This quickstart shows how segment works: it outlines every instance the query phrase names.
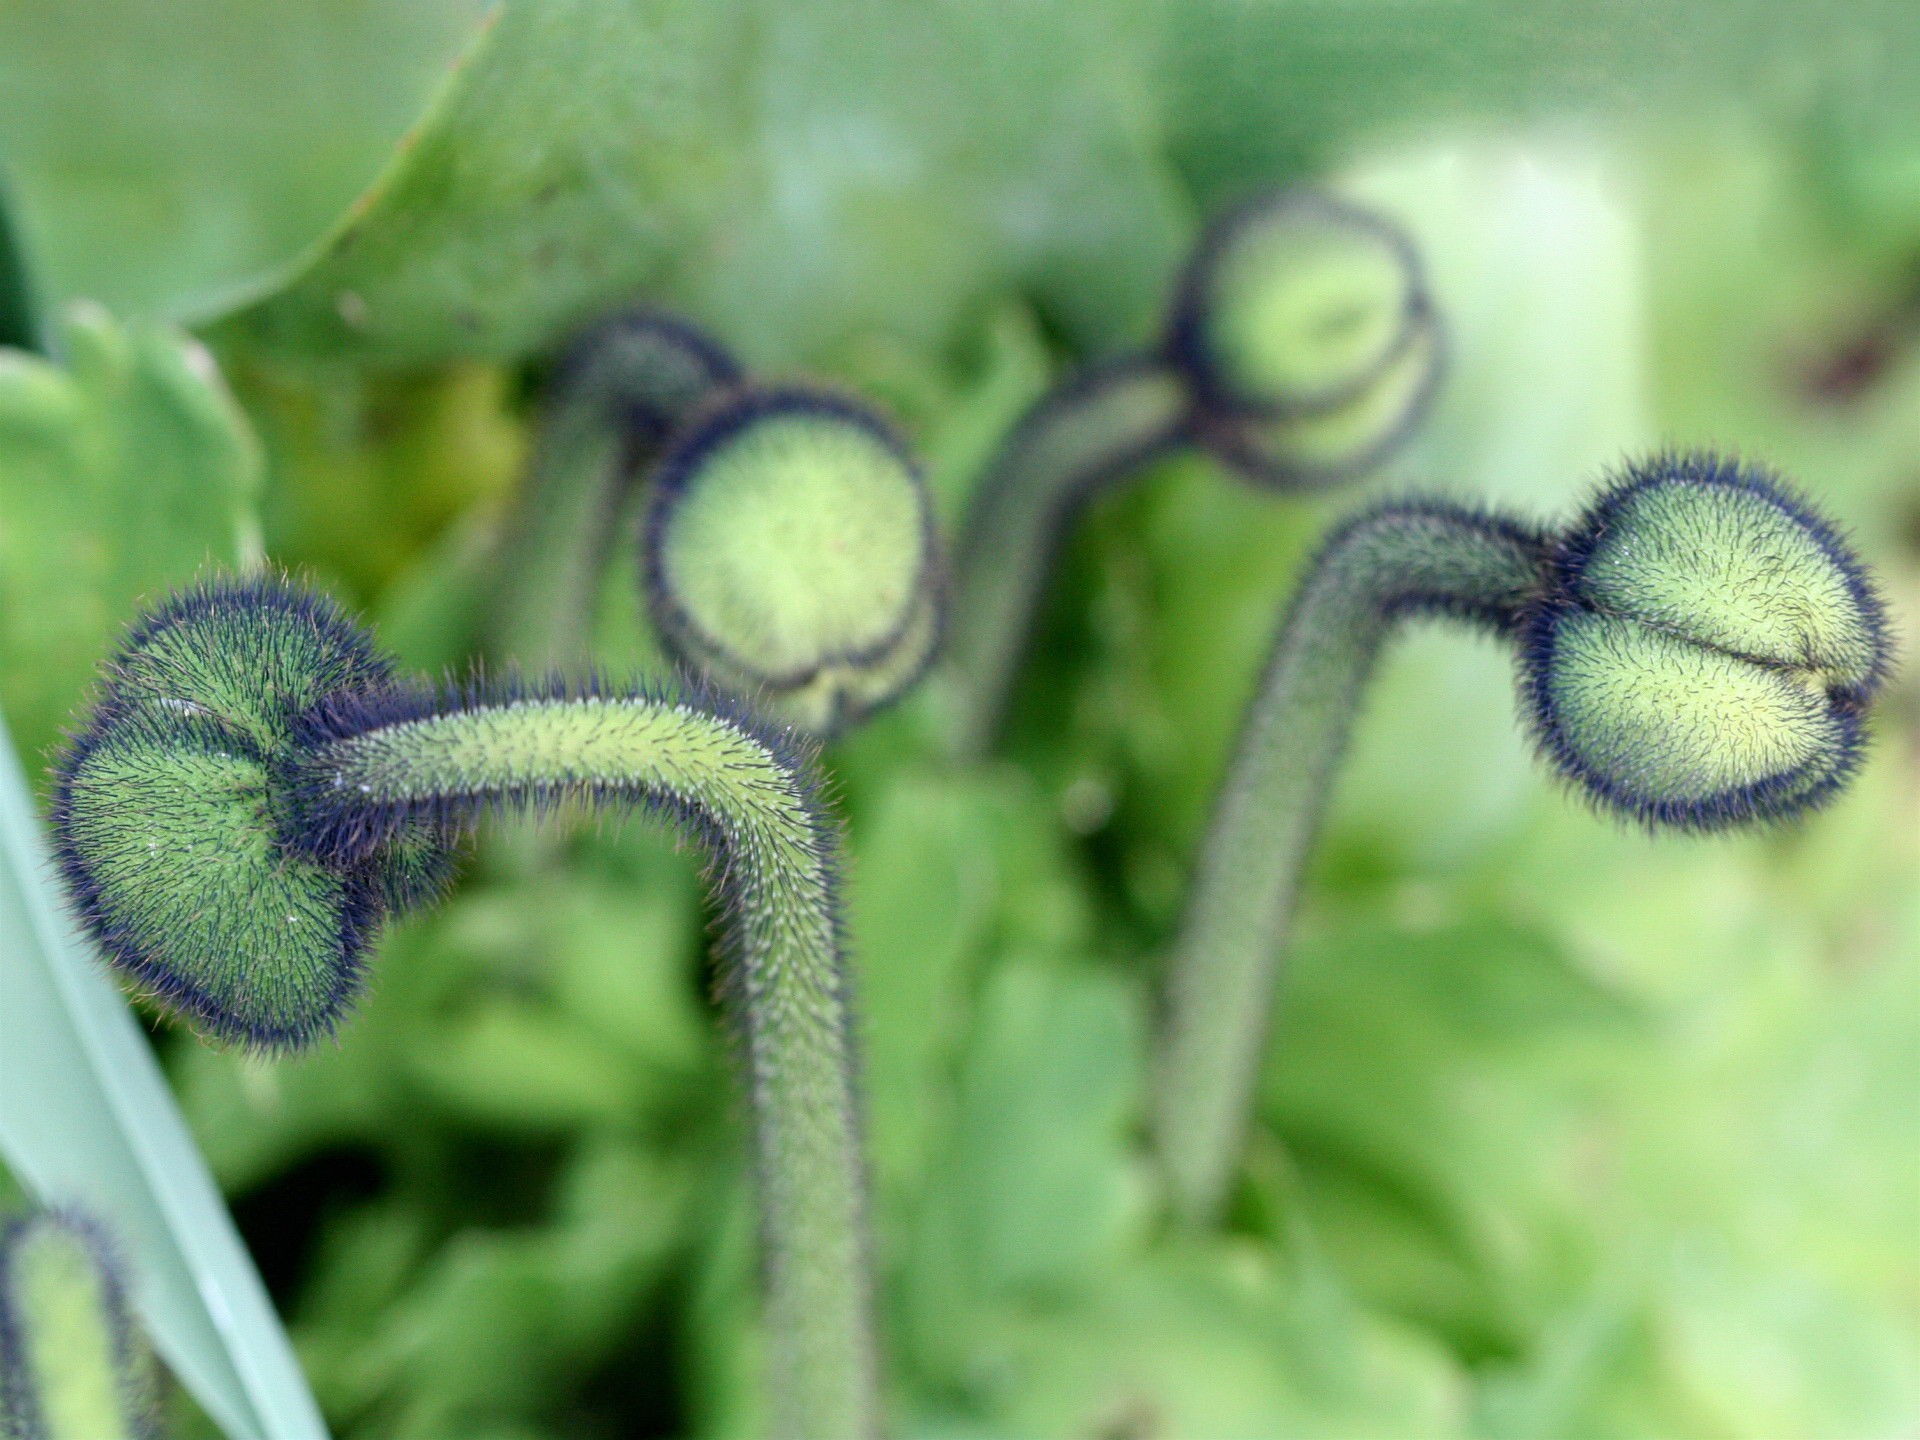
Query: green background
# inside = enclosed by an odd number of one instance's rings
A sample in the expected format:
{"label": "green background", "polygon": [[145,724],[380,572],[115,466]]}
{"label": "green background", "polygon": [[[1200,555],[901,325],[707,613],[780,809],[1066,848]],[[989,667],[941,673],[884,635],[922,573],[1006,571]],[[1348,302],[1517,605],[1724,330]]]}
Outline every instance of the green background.
{"label": "green background", "polygon": [[[1199,221],[1238,194],[1310,179],[1377,204],[1417,236],[1452,337],[1452,368],[1430,422],[1388,474],[1330,498],[1258,495],[1199,459],[1166,464],[1092,513],[1066,554],[1000,759],[950,766],[922,695],[827,754],[848,828],[894,1410],[911,1436],[1857,1440],[1920,1425],[1920,734],[1911,663],[1880,710],[1873,763],[1834,809],[1785,834],[1690,842],[1627,833],[1550,788],[1513,725],[1508,663],[1490,644],[1427,631],[1398,646],[1376,682],[1313,870],[1249,1155],[1226,1232],[1201,1243],[1167,1237],[1139,1132],[1152,987],[1228,741],[1282,604],[1316,535],[1358,496],[1419,485],[1563,516],[1610,463],[1667,441],[1723,445],[1779,465],[1856,534],[1911,637],[1920,571],[1920,20],[1892,5],[1323,3],[524,3],[25,3],[0,4],[0,157],[47,358],[0,351],[0,697],[33,774],[137,596],[262,549],[360,606],[409,665],[463,665],[548,356],[570,326],[634,298],[679,305],[767,371],[838,378],[887,403],[928,459],[949,531],[997,436],[1057,374],[1148,337]],[[500,838],[483,843],[454,899],[385,941],[372,994],[336,1048],[269,1067],[159,1031],[171,1075],[340,1435],[464,1439],[754,1433],[751,1231],[740,1107],[706,993],[705,921],[691,857],[633,826],[578,838],[544,869]],[[610,578],[599,651],[615,668],[648,664],[625,561]]]}

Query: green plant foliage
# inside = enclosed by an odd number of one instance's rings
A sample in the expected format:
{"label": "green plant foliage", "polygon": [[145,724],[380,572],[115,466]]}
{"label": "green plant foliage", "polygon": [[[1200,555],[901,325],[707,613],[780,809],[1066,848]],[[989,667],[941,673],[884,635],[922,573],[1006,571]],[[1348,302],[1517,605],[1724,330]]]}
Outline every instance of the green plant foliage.
{"label": "green plant foliage", "polygon": [[187,318],[205,315],[262,286],[320,236],[374,176],[481,22],[488,0],[437,0],[405,5],[280,4],[267,11],[239,0],[202,0],[158,10],[132,0],[108,0],[83,7],[22,5],[0,11],[0,147],[27,216],[25,233],[52,299],[91,298],[129,315]]}
{"label": "green plant foliage", "polygon": [[[1138,130],[1146,9],[1075,7],[942,7],[884,12],[859,2],[793,10],[655,0],[620,6],[565,0],[506,6],[402,158],[286,290],[235,317],[234,331],[286,352],[423,360],[458,353],[512,356],[643,291],[666,294],[730,338],[750,360],[800,358],[876,326],[907,326],[920,337],[945,336],[983,286],[1042,280],[1089,326],[1159,273],[1176,244],[1178,212]],[[796,212],[779,197],[804,192],[819,198]],[[1084,60],[1063,73],[1060,54]]]}
{"label": "green plant foliage", "polygon": [[256,442],[202,347],[163,326],[119,327],[94,306],[69,310],[59,336],[60,363],[17,351],[0,350],[0,509],[8,517],[0,532],[0,694],[27,754],[41,754],[77,707],[109,642],[138,598],[207,566],[252,556],[258,545],[254,508],[260,463]]}
{"label": "green plant foliage", "polygon": [[[266,447],[265,549],[353,602],[410,669],[465,673],[488,630],[550,353],[579,323],[641,301],[685,311],[763,375],[812,374],[881,398],[911,438],[949,534],[1013,422],[1039,395],[1149,336],[1203,219],[1269,188],[1310,183],[1394,217],[1416,242],[1446,334],[1447,383],[1382,480],[1548,519],[1573,513],[1582,478],[1670,440],[1736,447],[1797,477],[1885,580],[1897,635],[1916,633],[1912,501],[1920,352],[1907,300],[1920,233],[1920,10],[1895,5],[1561,0],[1379,6],[1366,0],[1034,0],[934,6],[511,0],[436,99],[427,90],[462,34],[438,4],[123,7],[111,1],[0,14],[0,148],[46,293],[233,318],[205,329]],[[913,694],[828,750],[868,1074],[874,1249],[890,1431],[902,1440],[1350,1440],[1768,1440],[1910,1434],[1920,1418],[1912,1096],[1920,1088],[1912,659],[1903,656],[1847,794],[1795,831],[1650,844],[1552,793],[1512,718],[1511,656],[1477,636],[1415,626],[1378,667],[1301,890],[1289,979],[1258,1081],[1245,1160],[1218,1232],[1174,1240],[1145,1136],[1155,990],[1208,814],[1278,614],[1347,498],[1273,501],[1184,456],[1093,505],[1060,558],[993,761],[953,760],[936,695]],[[714,1023],[711,923],[696,863],[648,825],[608,823],[535,855],[484,843],[443,905],[395,924],[343,1042],[273,1066],[166,1031],[154,1045],[339,1440],[762,1440],[767,1346],[737,1048]],[[171,1372],[174,1431],[313,1440],[300,1382],[210,1185],[135,1024],[63,927],[21,786],[0,891],[0,1089],[8,1187],[80,1197],[110,1216],[149,1284],[144,1317]],[[133,596],[105,608],[89,654],[6,655],[0,692],[48,694],[28,774]],[[1232,440],[1297,472],[1381,422],[1346,408],[1240,426]],[[588,650],[611,673],[659,664],[624,565],[606,568]],[[104,503],[72,523],[0,492],[0,549],[55,524],[120,546],[120,510]],[[1623,573],[1605,600],[1651,618],[1673,597]],[[1120,420],[1155,430],[1165,389],[1121,394]],[[38,626],[71,610],[60,565]],[[1721,591],[1683,563],[1696,616]],[[335,180],[308,184],[337,136]],[[425,102],[414,140],[378,160]]]}

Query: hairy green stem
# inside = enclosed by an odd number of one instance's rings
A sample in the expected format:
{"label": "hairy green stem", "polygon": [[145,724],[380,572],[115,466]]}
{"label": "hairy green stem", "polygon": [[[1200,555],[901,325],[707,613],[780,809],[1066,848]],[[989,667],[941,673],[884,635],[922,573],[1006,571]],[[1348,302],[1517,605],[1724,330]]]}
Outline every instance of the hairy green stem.
{"label": "hairy green stem", "polygon": [[973,506],[959,551],[948,652],[955,679],[952,698],[955,741],[962,754],[977,755],[985,751],[1002,719],[1022,650],[1056,555],[1076,514],[1095,494],[1179,442],[1188,401],[1180,377],[1157,361],[1140,357],[1096,369],[1031,411],[1004,444]]}
{"label": "hairy green stem", "polygon": [[1152,1124],[1181,1217],[1202,1224],[1218,1210],[1237,1150],[1268,1029],[1287,929],[1301,879],[1366,680],[1396,619],[1413,612],[1442,612],[1506,629],[1541,585],[1546,543],[1523,528],[1436,503],[1392,505],[1361,517],[1326,544],[1287,615],[1247,716],[1209,832],[1172,957]]}
{"label": "hairy green stem", "polygon": [[645,314],[619,317],[585,336],[557,366],[530,470],[503,556],[488,646],[497,657],[537,668],[584,656],[588,648],[594,614],[610,555],[631,512],[634,489],[672,437],[703,404],[740,377],[732,358],[693,328],[665,317]]}
{"label": "hairy green stem", "polygon": [[846,967],[835,900],[835,846],[801,773],[744,730],[697,708],[647,699],[587,698],[486,706],[380,725],[318,747],[307,773],[343,798],[332,822],[389,825],[400,816],[432,817],[480,803],[542,803],[569,796],[633,802],[674,815],[707,840],[726,905],[732,963],[725,996],[744,1038],[759,1170],[775,1427],[779,1434],[835,1440],[872,1435],[879,1429],[862,1154]]}

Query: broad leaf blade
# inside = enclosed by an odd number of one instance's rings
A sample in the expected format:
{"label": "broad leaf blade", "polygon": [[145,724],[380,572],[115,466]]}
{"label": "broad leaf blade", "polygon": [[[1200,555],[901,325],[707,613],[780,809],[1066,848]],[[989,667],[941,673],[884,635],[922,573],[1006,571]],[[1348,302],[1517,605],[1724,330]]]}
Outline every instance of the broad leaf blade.
{"label": "broad leaf blade", "polygon": [[489,0],[384,0],[343,5],[332,0],[174,0],[90,0],[83,4],[0,4],[0,157],[16,180],[22,225],[50,300],[90,297],[126,314],[186,319],[221,307],[240,291],[260,285],[320,235],[377,172],[471,36]]}
{"label": "broad leaf blade", "polygon": [[206,566],[250,558],[260,461],[257,443],[202,347],[162,325],[118,326],[95,305],[72,306],[59,333],[60,365],[20,351],[0,350],[0,692],[25,756],[42,755],[79,702],[114,634],[132,617],[137,600],[164,586],[181,583]]}
{"label": "broad leaf blade", "polygon": [[288,353],[416,363],[457,355],[516,356],[598,311],[648,292],[694,309],[754,361],[786,363],[876,336],[942,339],[984,292],[1029,284],[1045,290],[1079,327],[1141,319],[1185,235],[1185,217],[1147,143],[1145,26],[1134,19],[1137,0],[1092,7],[1064,3],[906,7],[854,0],[803,6],[649,0],[614,6],[579,0],[508,4],[389,170],[283,291],[235,316],[230,331]]}
{"label": "broad leaf blade", "polygon": [[15,1175],[45,1203],[77,1202],[106,1218],[128,1247],[136,1277],[136,1299],[151,1337],[183,1382],[233,1440],[315,1440],[326,1432],[276,1315],[143,1035],[90,952],[60,912],[48,888],[49,858],[10,739],[0,721],[0,1152]]}

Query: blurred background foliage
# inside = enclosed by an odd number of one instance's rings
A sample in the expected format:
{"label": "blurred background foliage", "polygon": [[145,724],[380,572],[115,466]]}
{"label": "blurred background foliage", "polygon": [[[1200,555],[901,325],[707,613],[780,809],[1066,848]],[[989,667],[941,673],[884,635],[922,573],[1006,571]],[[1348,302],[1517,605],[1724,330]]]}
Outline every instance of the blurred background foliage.
{"label": "blurred background foliage", "polygon": [[[26,276],[0,307],[33,297],[47,359],[0,350],[0,694],[33,774],[135,595],[262,549],[361,605],[409,665],[464,664],[546,360],[571,325],[637,297],[680,305],[765,370],[824,372],[883,398],[921,445],[950,522],[1004,427],[1056,374],[1147,335],[1198,220],[1255,187],[1328,182],[1397,216],[1420,240],[1452,335],[1452,373],[1421,439],[1364,493],[1416,483],[1560,515],[1610,461],[1665,440],[1729,445],[1781,465],[1855,532],[1912,636],[1920,590],[1920,12],[1907,5],[1327,0],[977,4],[433,3],[0,4],[0,156]],[[963,770],[943,760],[925,695],[828,753],[848,831],[895,1411],[910,1436],[1855,1439],[1920,1426],[1920,715],[1910,659],[1853,793],[1799,831],[1721,841],[1652,841],[1595,819],[1542,782],[1515,729],[1504,661],[1472,638],[1422,633],[1401,644],[1373,692],[1312,878],[1248,1160],[1225,1234],[1182,1243],[1164,1233],[1138,1129],[1153,980],[1237,715],[1303,554],[1354,495],[1276,500],[1189,459],[1097,509],[1067,555],[1000,760]],[[326,1054],[270,1067],[157,1032],[172,1077],[340,1435],[398,1440],[754,1434],[751,1217],[739,1104],[707,994],[706,924],[689,857],[632,829],[579,835],[557,865],[514,843],[485,843],[452,903],[390,936],[367,1004]],[[609,579],[598,653],[615,667],[651,664],[624,564]]]}

